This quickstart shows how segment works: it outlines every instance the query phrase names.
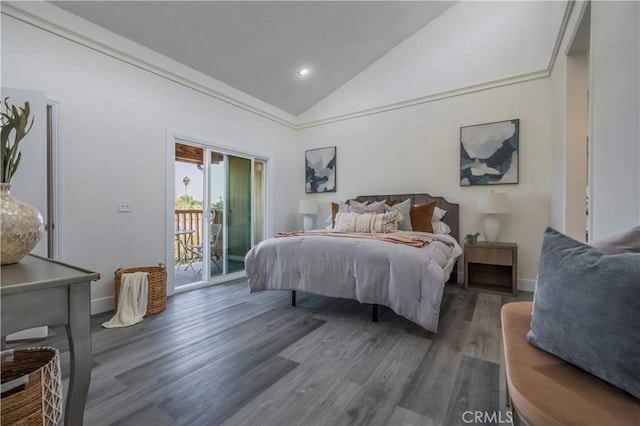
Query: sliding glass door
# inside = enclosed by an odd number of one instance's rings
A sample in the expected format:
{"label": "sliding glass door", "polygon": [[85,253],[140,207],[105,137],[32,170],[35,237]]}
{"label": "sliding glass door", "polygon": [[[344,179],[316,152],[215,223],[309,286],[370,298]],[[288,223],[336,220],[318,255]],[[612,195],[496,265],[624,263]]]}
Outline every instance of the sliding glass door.
{"label": "sliding glass door", "polygon": [[[182,181],[185,193],[178,197],[190,202],[188,210],[176,202],[174,234],[176,287],[221,281],[220,277],[242,274],[244,267],[244,257],[251,247],[264,238],[264,207],[266,160],[239,153],[233,153],[207,146],[197,146],[192,142],[176,141],[176,167],[175,175],[176,195],[178,191],[177,187]],[[193,166],[191,172],[187,172],[185,166],[179,163],[191,162]],[[185,152],[192,153],[191,159],[186,158]]]}

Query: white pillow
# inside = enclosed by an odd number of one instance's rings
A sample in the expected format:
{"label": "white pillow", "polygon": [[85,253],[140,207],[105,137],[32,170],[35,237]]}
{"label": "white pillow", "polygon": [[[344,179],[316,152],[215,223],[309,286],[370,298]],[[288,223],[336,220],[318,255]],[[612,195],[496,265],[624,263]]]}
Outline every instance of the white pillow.
{"label": "white pillow", "polygon": [[349,212],[358,213],[362,214],[365,213],[385,213],[385,206],[386,200],[384,200],[367,204],[359,202],[355,200],[349,200]]}
{"label": "white pillow", "polygon": [[433,213],[432,222],[436,222],[441,220],[445,215],[448,212],[436,206]]}
{"label": "white pillow", "polygon": [[374,233],[384,233],[397,232],[398,228],[398,223],[402,218],[402,213],[396,211],[380,214],[368,213],[363,214],[355,213],[338,213],[336,214],[334,231],[343,232]]}
{"label": "white pillow", "polygon": [[445,215],[448,212],[438,207],[435,207],[432,218],[433,233],[438,234],[447,234],[451,232],[450,227],[445,223],[441,222],[441,220]]}
{"label": "white pillow", "polygon": [[440,221],[435,221],[437,222],[432,222],[433,232],[435,234],[449,234],[451,231],[450,227],[445,223]]}

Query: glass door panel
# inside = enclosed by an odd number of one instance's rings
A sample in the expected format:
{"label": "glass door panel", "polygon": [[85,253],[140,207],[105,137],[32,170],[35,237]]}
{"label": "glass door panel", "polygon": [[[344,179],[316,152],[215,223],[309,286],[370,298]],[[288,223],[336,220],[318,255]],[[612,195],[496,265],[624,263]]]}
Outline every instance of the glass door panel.
{"label": "glass door panel", "polygon": [[263,227],[264,221],[263,208],[264,210],[264,194],[265,178],[264,180],[265,163],[258,160],[254,160],[253,198],[252,209],[253,207],[253,245],[257,244],[263,240],[264,231]]}
{"label": "glass door panel", "polygon": [[173,243],[175,278],[175,286],[178,287],[202,281],[203,257],[203,246],[205,239],[203,232],[203,187],[204,183],[203,164],[203,148],[194,146],[180,142],[175,142],[175,167],[174,171],[175,181],[174,186],[175,190],[174,199],[174,228]]}
{"label": "glass door panel", "polygon": [[251,159],[227,155],[227,196],[225,205],[226,215],[225,229],[226,233],[226,251],[225,262],[228,273],[244,270],[244,257],[251,247],[251,174]]}
{"label": "glass door panel", "polygon": [[225,274],[226,270],[224,244],[224,207],[226,195],[225,186],[226,179],[225,176],[226,165],[225,156],[221,153],[214,151],[210,151],[210,159],[209,186],[210,214],[209,224],[210,244],[209,256],[211,260],[209,277],[213,277]]}

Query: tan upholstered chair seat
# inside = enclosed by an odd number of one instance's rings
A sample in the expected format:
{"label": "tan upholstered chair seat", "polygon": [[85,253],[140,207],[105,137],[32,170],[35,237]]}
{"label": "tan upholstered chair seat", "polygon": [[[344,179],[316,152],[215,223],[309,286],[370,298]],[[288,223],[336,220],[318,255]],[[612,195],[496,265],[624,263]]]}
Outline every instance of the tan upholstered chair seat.
{"label": "tan upholstered chair seat", "polygon": [[530,425],[640,425],[640,401],[602,380],[530,344],[525,337],[530,327],[532,302],[517,302],[504,305],[502,309],[502,329],[505,358],[507,385],[512,405],[520,418]]}

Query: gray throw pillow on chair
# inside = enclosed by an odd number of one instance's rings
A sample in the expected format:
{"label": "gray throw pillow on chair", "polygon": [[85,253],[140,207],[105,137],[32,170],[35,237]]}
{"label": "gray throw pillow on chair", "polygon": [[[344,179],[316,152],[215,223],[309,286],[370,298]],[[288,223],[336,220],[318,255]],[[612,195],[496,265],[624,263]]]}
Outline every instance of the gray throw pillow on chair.
{"label": "gray throw pillow on chair", "polygon": [[589,245],[607,254],[616,254],[629,252],[636,253],[640,252],[640,226],[636,226],[629,231],[606,238],[590,242]]}
{"label": "gray throw pillow on chair", "polygon": [[551,228],[547,228],[544,235],[539,266],[539,274],[535,298],[535,308],[527,338],[530,343],[573,364],[639,398],[640,394],[640,253],[606,254],[595,248],[577,241]]}

